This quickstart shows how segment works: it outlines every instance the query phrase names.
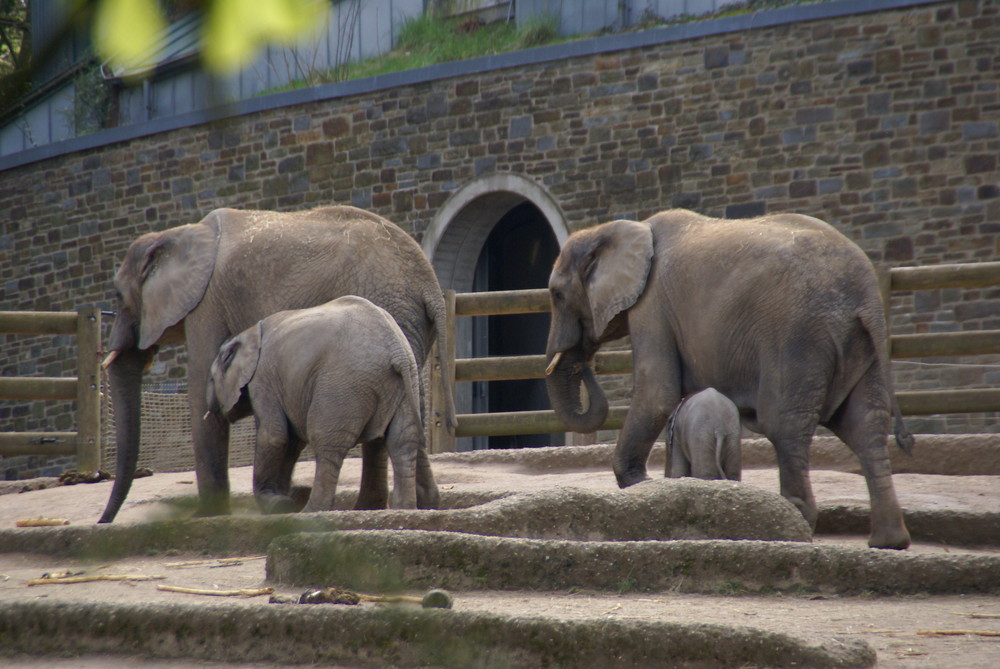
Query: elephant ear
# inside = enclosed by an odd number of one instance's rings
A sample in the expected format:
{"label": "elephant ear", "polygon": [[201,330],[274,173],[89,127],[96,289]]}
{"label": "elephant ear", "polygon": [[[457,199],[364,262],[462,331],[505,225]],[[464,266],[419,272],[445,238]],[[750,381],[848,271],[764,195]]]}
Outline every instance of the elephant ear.
{"label": "elephant ear", "polygon": [[647,223],[623,220],[606,223],[600,230],[593,251],[581,267],[594,321],[594,335],[600,338],[616,315],[633,306],[644,290],[653,255],[653,241],[651,229]]}
{"label": "elephant ear", "polygon": [[218,226],[214,220],[207,219],[200,223],[187,225],[165,231],[146,249],[139,263],[139,273],[142,290],[139,349],[145,349],[155,344],[167,329],[183,320],[201,302],[214,270],[220,234]]}
{"label": "elephant ear", "polygon": [[251,381],[256,371],[259,361],[263,324],[259,322],[254,326],[249,328],[223,344],[218,354],[216,364],[213,368],[213,379],[217,396],[223,415],[230,413],[241,398],[243,390]]}

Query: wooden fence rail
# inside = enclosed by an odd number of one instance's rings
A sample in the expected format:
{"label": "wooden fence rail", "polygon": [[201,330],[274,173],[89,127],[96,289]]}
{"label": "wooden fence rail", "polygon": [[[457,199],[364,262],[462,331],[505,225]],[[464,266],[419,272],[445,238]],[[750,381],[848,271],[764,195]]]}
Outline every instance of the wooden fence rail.
{"label": "wooden fence rail", "polygon": [[[100,466],[100,385],[99,354],[101,312],[97,309],[83,309],[76,313],[50,312],[0,312],[0,333],[25,334],[76,334],[78,338],[78,375],[74,378],[34,378],[0,377],[0,400],[77,400],[77,432],[0,432],[0,455],[77,455],[79,471],[94,471]],[[436,348],[431,387],[431,452],[454,450],[454,437],[551,433],[567,429],[551,410],[459,415],[455,436],[450,435],[441,423],[439,409],[443,404],[439,379],[441,351]],[[882,288],[886,304],[889,292],[960,287],[970,288],[1000,285],[1000,262],[890,269],[882,275]],[[892,336],[889,343],[892,359],[946,356],[1000,354],[1000,330],[902,335]],[[549,312],[550,306],[546,289],[458,294],[446,290],[450,332],[454,333],[455,317]],[[911,415],[1000,411],[1000,389],[957,389],[900,392],[896,395],[903,413]],[[450,356],[455,377],[448,385],[453,389],[456,382],[544,378],[545,355],[455,360],[454,336],[450,337],[452,348],[442,354]],[[631,351],[600,351],[593,362],[596,374],[626,374],[632,371]],[[612,407],[602,429],[621,428],[628,407]]]}
{"label": "wooden fence rail", "polygon": [[96,471],[101,465],[100,430],[100,344],[101,310],[87,307],[76,312],[0,312],[0,334],[51,335],[75,334],[77,338],[77,377],[0,377],[0,400],[76,400],[76,432],[0,432],[0,456],[31,455],[54,456],[77,455],[77,471]]}
{"label": "wooden fence rail", "polygon": [[[883,300],[887,305],[890,292],[948,288],[974,288],[1000,285],[1000,261],[966,264],[895,268],[882,273]],[[1000,330],[896,335],[889,339],[890,354],[893,359],[1000,354]],[[550,306],[547,289],[461,294],[446,290],[446,301],[449,306],[449,331],[453,333],[455,317],[549,312]],[[897,392],[896,396],[902,412],[911,415],[1000,411],[1000,389],[954,389],[946,390]],[[566,427],[552,411],[525,411],[521,412],[470,414],[459,415],[455,437],[536,434],[565,431]],[[487,381],[544,378],[545,355],[465,359],[455,359],[453,350],[446,353],[452,357],[455,382]],[[598,352],[593,362],[596,374],[626,374],[632,371],[631,351]],[[454,450],[454,439],[436,419],[431,426],[431,452]],[[612,407],[602,429],[620,429],[627,411],[627,407]],[[442,406],[434,390],[432,394],[432,407]],[[435,379],[430,386],[436,390],[442,385]],[[433,374],[440,374],[440,364],[435,364]]]}

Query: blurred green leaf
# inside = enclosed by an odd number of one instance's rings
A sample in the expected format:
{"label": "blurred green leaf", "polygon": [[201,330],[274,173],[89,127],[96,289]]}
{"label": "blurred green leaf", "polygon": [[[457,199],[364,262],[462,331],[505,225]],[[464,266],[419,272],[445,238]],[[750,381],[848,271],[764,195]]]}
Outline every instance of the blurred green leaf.
{"label": "blurred green leaf", "polygon": [[[206,68],[218,74],[232,73],[251,61],[257,49],[270,42],[289,43],[323,27],[330,4],[324,0],[203,0],[207,17],[202,36],[201,52]],[[166,23],[157,0],[97,0],[94,18],[94,39],[99,55],[115,67],[134,72],[148,70],[156,65],[159,43],[164,34]]]}
{"label": "blurred green leaf", "polygon": [[206,67],[218,73],[230,72],[238,69],[249,62],[258,48],[268,42],[288,43],[308,33],[322,27],[329,4],[321,0],[260,0],[253,2],[246,0],[214,0],[210,7],[203,40],[203,56]]}
{"label": "blurred green leaf", "polygon": [[103,0],[97,7],[94,19],[94,33],[96,46],[101,57],[114,65],[133,71],[143,70],[156,65],[157,46],[165,27],[165,22],[159,7],[157,0]]}

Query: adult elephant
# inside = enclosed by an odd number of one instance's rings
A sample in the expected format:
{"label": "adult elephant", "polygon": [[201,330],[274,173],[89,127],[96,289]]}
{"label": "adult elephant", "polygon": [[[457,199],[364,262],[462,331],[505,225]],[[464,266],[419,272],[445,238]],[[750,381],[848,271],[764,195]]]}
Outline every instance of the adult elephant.
{"label": "adult elephant", "polygon": [[[201,516],[229,512],[228,423],[207,417],[205,391],[211,364],[223,341],[278,311],[311,307],[345,295],[361,295],[390,313],[400,326],[419,365],[425,361],[435,339],[447,342],[444,299],[433,269],[417,242],[391,222],[354,207],[337,206],[292,213],[217,209],[200,222],[143,235],[132,243],[115,277],[117,312],[106,358],[116,419],[117,469],[111,497],[99,522],[111,522],[124,502],[134,478],[140,439],[140,389],[142,374],[160,345],[187,342],[189,397]],[[359,497],[358,508],[384,508],[388,497],[386,450],[376,443],[363,446],[362,491],[373,491]],[[456,415],[450,389],[446,388],[447,405],[439,419],[453,429]],[[433,479],[424,451],[418,457],[418,483]],[[450,378],[449,368],[441,376]]]}
{"label": "adult elephant", "polygon": [[[886,349],[887,328],[873,264],[858,247],[825,222],[804,215],[784,214],[745,220],[719,220],[683,210],[669,210],[641,222],[619,220],[572,234],[554,264],[549,283],[553,314],[547,346],[547,387],[555,412],[575,432],[591,432],[603,425],[609,405],[588,364],[602,344],[630,334],[634,364],[631,404],[615,449],[613,467],[620,488],[646,480],[646,463],[652,445],[682,396],[714,386],[738,406],[743,424],[767,437],[776,449],[781,492],[815,528],[817,510],[808,475],[809,446],[817,425],[828,427],[855,452],[866,478],[871,502],[871,547],[902,549],[910,544],[893,485],[886,441],[892,407],[896,414],[896,441],[908,452],[913,438],[906,433],[891,390]],[[580,383],[588,390],[589,407],[582,408]]]}

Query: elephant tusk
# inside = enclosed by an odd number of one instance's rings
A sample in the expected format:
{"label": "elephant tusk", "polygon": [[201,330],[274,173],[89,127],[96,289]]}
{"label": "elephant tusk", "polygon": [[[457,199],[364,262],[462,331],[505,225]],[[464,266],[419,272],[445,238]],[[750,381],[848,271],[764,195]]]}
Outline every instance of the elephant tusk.
{"label": "elephant tusk", "polygon": [[105,358],[101,364],[103,369],[107,369],[114,361],[118,356],[120,354],[120,350],[112,350]]}
{"label": "elephant tusk", "polygon": [[211,415],[212,412],[210,410],[205,412],[202,418],[202,420],[208,420],[208,419]]}
{"label": "elephant tusk", "polygon": [[563,352],[559,350],[555,355],[552,360],[546,368],[545,372],[546,376],[551,375],[560,361]]}

